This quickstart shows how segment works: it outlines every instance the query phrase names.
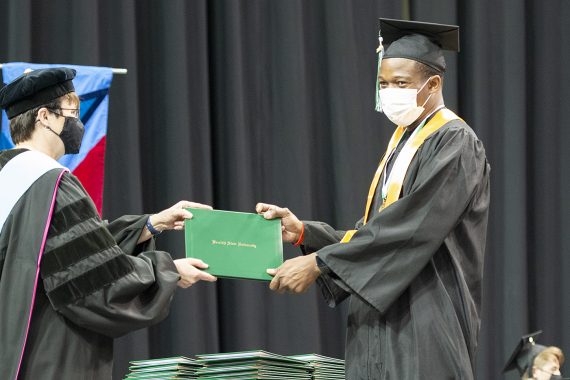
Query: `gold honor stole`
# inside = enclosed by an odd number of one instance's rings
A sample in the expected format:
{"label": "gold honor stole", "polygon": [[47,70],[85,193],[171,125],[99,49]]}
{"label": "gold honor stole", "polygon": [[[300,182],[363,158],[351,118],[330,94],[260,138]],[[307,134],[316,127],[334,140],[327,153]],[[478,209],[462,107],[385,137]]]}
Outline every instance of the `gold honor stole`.
{"label": "gold honor stole", "polygon": [[[387,186],[387,194],[379,210],[381,211],[399,199],[405,177],[411,162],[420,147],[428,137],[450,121],[460,119],[456,114],[447,109],[443,108],[437,112],[425,126],[419,131],[411,136],[396,159]],[[367,199],[364,218],[364,225],[368,220],[372,203],[381,175],[385,169],[387,159],[393,153],[406,129],[406,127],[398,126],[391,138],[386,151],[379,165],[371,184]],[[345,234],[340,243],[346,243],[350,241],[357,230],[349,230]]]}

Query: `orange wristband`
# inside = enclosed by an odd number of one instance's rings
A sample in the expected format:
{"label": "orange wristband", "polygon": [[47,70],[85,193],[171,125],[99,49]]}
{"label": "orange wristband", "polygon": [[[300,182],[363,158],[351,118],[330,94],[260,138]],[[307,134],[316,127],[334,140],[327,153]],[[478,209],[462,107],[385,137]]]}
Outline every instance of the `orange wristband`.
{"label": "orange wristband", "polygon": [[295,247],[299,246],[303,243],[304,237],[304,223],[302,223],[302,226],[301,233],[297,242],[295,243],[294,244]]}

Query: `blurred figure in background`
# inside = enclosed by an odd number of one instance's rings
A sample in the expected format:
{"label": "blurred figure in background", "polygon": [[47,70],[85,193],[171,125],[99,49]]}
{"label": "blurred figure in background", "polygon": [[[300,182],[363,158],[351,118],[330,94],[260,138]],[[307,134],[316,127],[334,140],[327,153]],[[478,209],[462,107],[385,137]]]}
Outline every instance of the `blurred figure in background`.
{"label": "blurred figure in background", "polygon": [[565,359],[562,351],[559,347],[551,346],[547,347],[542,345],[536,344],[535,339],[542,331],[538,331],[527,335],[523,336],[505,366],[503,372],[507,372],[512,370],[517,369],[522,379],[548,380],[563,379],[560,369],[563,364]]}

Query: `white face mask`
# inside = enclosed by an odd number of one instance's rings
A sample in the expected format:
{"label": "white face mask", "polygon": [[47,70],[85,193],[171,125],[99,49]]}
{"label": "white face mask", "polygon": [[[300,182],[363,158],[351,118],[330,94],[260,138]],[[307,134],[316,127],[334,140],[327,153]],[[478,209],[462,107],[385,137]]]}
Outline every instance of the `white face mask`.
{"label": "white face mask", "polygon": [[432,78],[429,78],[419,90],[402,88],[386,88],[380,90],[380,98],[382,106],[382,112],[387,116],[390,121],[399,126],[407,127],[418,119],[425,109],[424,107],[432,94],[430,94],[422,106],[417,106],[417,96],[429,81]]}

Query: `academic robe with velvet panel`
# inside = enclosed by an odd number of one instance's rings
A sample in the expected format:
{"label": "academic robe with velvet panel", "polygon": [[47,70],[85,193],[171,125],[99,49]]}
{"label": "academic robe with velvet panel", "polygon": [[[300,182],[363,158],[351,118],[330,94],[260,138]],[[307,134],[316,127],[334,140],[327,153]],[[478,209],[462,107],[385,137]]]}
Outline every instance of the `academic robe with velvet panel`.
{"label": "academic robe with velvet panel", "polygon": [[[166,317],[179,277],[177,270],[169,254],[155,250],[153,239],[141,244],[136,244],[148,216],[126,216],[108,224],[100,219],[92,201],[75,176],[64,172],[55,191],[55,204],[44,249],[35,294],[32,286],[41,238],[50,199],[54,192],[58,170],[51,170],[38,179],[26,192],[12,210],[0,234],[0,379],[14,379],[18,371],[20,379],[110,379],[112,375],[113,338],[156,323]],[[26,150],[0,151],[0,169],[11,159]],[[27,316],[31,303],[33,307],[29,325]]]}
{"label": "academic robe with velvet panel", "polygon": [[364,226],[361,220],[356,226],[357,232],[348,243],[339,243],[345,233],[320,222],[305,222],[305,236],[302,249],[305,253],[316,252],[322,273],[317,281],[328,304],[333,307],[349,297],[349,309],[346,354],[346,377],[351,380],[368,379],[474,379],[475,356],[480,325],[481,291],[490,192],[489,179],[490,169],[482,143],[468,125],[459,119],[448,122],[426,139],[412,160],[404,180],[401,196],[396,202],[379,212],[381,185],[377,187],[369,221]]}

